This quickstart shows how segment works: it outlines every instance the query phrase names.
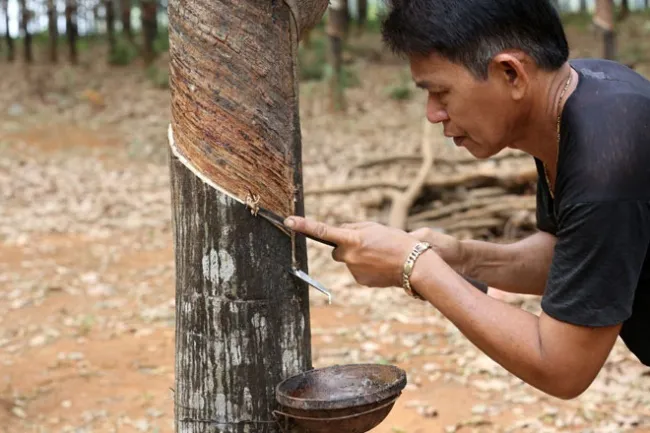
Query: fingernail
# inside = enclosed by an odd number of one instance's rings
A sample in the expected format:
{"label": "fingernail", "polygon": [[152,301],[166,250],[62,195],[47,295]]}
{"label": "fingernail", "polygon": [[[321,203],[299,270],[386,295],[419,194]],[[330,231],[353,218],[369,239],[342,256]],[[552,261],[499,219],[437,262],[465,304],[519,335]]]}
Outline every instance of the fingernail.
{"label": "fingernail", "polygon": [[291,218],[287,218],[286,220],[285,218],[284,224],[288,227],[294,227],[295,223],[295,220]]}

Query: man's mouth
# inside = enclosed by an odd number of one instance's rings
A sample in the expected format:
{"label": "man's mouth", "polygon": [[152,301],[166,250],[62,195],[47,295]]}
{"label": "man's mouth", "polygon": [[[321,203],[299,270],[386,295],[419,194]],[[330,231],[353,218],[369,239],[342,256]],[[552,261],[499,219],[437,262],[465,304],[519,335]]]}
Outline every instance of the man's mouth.
{"label": "man's mouth", "polygon": [[453,140],[456,145],[460,147],[465,139],[465,137],[454,137]]}

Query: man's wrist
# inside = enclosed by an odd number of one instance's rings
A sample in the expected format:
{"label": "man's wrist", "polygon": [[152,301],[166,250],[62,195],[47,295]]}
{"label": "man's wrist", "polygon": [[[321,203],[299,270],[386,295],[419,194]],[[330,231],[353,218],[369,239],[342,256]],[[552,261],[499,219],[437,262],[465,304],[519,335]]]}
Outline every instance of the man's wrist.
{"label": "man's wrist", "polygon": [[408,295],[417,299],[424,300],[425,298],[412,288],[411,279],[416,263],[421,255],[432,247],[428,242],[418,242],[413,247],[406,259],[403,265],[402,274],[402,287]]}
{"label": "man's wrist", "polygon": [[424,251],[420,256],[413,267],[413,271],[410,277],[410,283],[412,290],[420,296],[425,298],[425,294],[431,282],[431,278],[436,278],[436,269],[440,269],[445,263],[436,253],[433,249],[430,248]]}

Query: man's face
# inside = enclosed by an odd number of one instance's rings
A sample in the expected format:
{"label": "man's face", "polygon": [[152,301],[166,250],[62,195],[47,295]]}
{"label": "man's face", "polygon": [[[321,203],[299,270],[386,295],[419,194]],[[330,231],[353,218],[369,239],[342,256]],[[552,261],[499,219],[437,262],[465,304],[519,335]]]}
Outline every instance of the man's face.
{"label": "man's face", "polygon": [[478,158],[487,158],[497,153],[507,146],[512,146],[514,129],[517,117],[517,104],[513,97],[506,75],[497,68],[491,68],[487,80],[477,80],[468,69],[436,55],[427,57],[411,57],[410,61],[412,77],[418,86],[428,91],[428,100],[426,112],[427,118],[433,123],[442,123],[445,136],[454,138],[456,145],[465,147],[471,154]]}

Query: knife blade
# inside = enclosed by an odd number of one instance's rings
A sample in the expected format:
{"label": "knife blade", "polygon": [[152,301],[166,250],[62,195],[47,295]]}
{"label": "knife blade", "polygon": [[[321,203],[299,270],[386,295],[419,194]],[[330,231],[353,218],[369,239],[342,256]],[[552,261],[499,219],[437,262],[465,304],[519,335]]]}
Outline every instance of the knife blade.
{"label": "knife blade", "polygon": [[[284,224],[284,218],[273,212],[263,208],[258,208],[257,215],[262,217],[284,232],[288,235],[293,231]],[[461,274],[462,277],[476,288],[482,292],[487,293],[489,287],[485,283],[466,276]],[[313,236],[301,233],[298,233],[304,235],[308,238],[331,247],[336,248],[337,246],[335,243]],[[310,284],[319,290],[323,289],[322,284],[319,288],[318,285]],[[302,275],[293,274],[299,277],[302,277]]]}

